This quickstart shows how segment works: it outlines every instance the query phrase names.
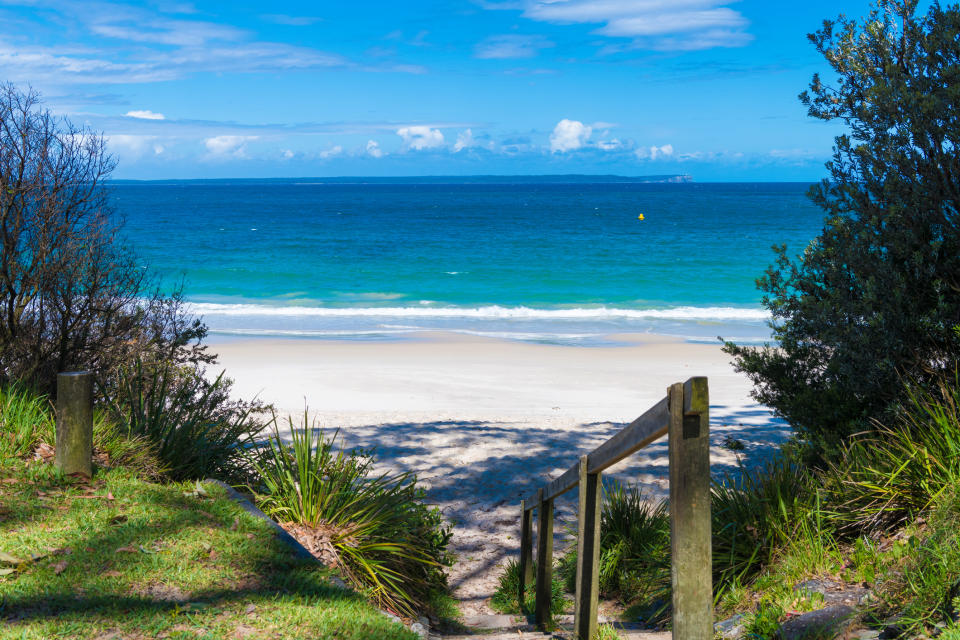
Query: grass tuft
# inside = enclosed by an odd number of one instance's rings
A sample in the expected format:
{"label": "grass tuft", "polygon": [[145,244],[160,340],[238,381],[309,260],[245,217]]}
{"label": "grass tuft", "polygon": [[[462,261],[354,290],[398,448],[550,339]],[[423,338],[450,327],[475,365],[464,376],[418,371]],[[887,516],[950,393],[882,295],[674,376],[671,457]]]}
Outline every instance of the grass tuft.
{"label": "grass tuft", "polygon": [[[520,568],[518,559],[509,559],[498,580],[498,586],[491,600],[491,608],[500,613],[521,615],[532,614],[535,608],[536,591],[532,580],[525,590],[523,604],[519,603],[517,598],[520,582]],[[561,615],[567,608],[567,601],[564,597],[564,586],[561,578],[555,570],[552,575],[551,592],[551,615]],[[532,572],[536,575],[536,564],[534,560]]]}
{"label": "grass tuft", "polygon": [[274,420],[274,433],[263,456],[249,459],[263,483],[256,490],[261,509],[279,521],[307,525],[321,532],[333,547],[348,578],[376,602],[401,614],[412,615],[429,607],[433,594],[446,591],[446,580],[443,568],[452,564],[452,559],[446,550],[451,535],[438,509],[426,506],[424,491],[417,486],[415,476],[408,474],[373,476],[372,471],[373,458],[365,451],[346,452],[310,422],[305,410],[302,422],[297,426],[288,417],[291,445],[284,444]]}

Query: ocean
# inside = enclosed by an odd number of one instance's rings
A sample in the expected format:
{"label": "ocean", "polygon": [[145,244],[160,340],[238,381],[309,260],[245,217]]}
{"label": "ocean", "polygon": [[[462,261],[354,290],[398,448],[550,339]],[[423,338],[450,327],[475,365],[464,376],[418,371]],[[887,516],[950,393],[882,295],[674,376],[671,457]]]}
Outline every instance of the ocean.
{"label": "ocean", "polygon": [[785,243],[792,254],[799,254],[820,231],[824,214],[806,199],[807,183],[701,183],[655,184],[525,179],[521,181],[476,180],[356,179],[348,180],[279,180],[116,182],[110,186],[114,208],[125,220],[123,235],[148,267],[168,288],[181,281],[192,312],[204,317],[214,336],[294,336],[319,339],[396,340],[423,330],[441,330],[518,340],[577,345],[615,344],[617,334],[653,332],[697,342],[716,342],[717,336],[748,344],[769,341],[768,316],[754,282],[775,258],[770,246]]}

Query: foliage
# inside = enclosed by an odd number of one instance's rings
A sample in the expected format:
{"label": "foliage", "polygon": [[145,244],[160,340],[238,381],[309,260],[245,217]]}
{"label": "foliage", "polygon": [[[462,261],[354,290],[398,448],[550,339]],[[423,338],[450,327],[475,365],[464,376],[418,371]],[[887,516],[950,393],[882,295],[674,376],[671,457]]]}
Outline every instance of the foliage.
{"label": "foliage", "polygon": [[773,559],[778,549],[793,540],[797,528],[813,513],[818,500],[814,487],[817,481],[795,458],[795,454],[786,451],[756,470],[749,470],[741,466],[736,475],[728,474],[712,486],[713,554],[715,583],[721,588],[732,581],[741,582],[749,579]]}
{"label": "foliage", "polygon": [[923,388],[912,384],[908,389],[909,405],[900,408],[891,426],[879,424],[874,432],[860,435],[843,447],[843,461],[833,463],[822,476],[835,508],[834,518],[842,531],[849,534],[882,532],[909,522],[925,511],[945,490],[960,485],[960,378],[955,372],[951,379],[946,377]]}
{"label": "foliage", "polygon": [[254,439],[265,427],[254,414],[260,410],[259,405],[229,400],[230,383],[222,373],[211,382],[204,378],[201,371],[189,366],[177,367],[169,362],[146,363],[138,359],[131,365],[118,369],[115,389],[108,403],[112,418],[120,425],[126,436],[142,438],[152,444],[156,455],[165,467],[165,475],[174,480],[201,479],[213,476],[240,481],[250,472],[244,454],[245,449],[254,445]]}
{"label": "foliage", "polygon": [[915,16],[916,0],[879,0],[877,8],[861,23],[846,19],[828,22],[809,38],[839,77],[833,87],[815,76],[801,99],[813,117],[847,124],[850,133],[836,137],[828,178],[811,189],[811,199],[828,214],[821,234],[796,259],[789,256],[785,246],[776,248],[776,262],[758,282],[771,315],[776,347],[746,347],[727,342],[724,349],[735,357],[737,367],[754,381],[756,399],[772,407],[824,452],[904,398],[899,378],[929,380],[942,372],[945,363],[960,350],[960,336],[950,329],[960,322],[960,160],[960,85],[957,74],[960,51],[960,7],[932,4],[925,15]]}
{"label": "foliage", "polygon": [[260,475],[262,486],[257,489],[259,504],[264,511],[279,521],[310,525],[327,534],[349,579],[370,594],[375,601],[400,613],[411,614],[427,606],[434,592],[445,589],[446,580],[443,568],[453,562],[446,550],[451,535],[438,509],[424,505],[425,494],[411,474],[372,476],[373,458],[368,452],[354,450],[346,452],[309,421],[306,410],[301,425],[296,425],[288,417],[291,445],[284,444],[274,419],[274,434],[269,440],[269,449],[261,459],[248,458]]}
{"label": "foliage", "polygon": [[[157,480],[166,477],[169,470],[158,456],[155,444],[144,436],[130,434],[104,411],[96,409],[94,413],[93,435],[94,457],[96,465],[108,468],[123,468],[144,479]],[[53,435],[51,431],[49,443],[54,443]]]}
{"label": "foliage", "polygon": [[[14,383],[6,386],[0,386],[0,466],[33,455],[41,444],[55,446],[55,423],[53,410],[47,397],[32,391],[21,384]],[[125,434],[103,411],[94,410],[93,439],[94,460],[98,466],[124,467],[137,473],[143,478],[159,478],[164,470],[151,443],[142,438]]]}
{"label": "foliage", "polygon": [[[604,486],[601,514],[599,576],[599,587],[601,595],[641,607],[649,620],[660,620],[670,603],[670,524],[668,507],[665,501],[652,502],[645,497],[640,486],[623,486],[617,482]],[[575,590],[577,548],[572,544],[561,562],[561,573],[568,591]]]}
{"label": "foliage", "polygon": [[[98,470],[88,485],[57,473],[52,465],[15,462],[0,469],[3,516],[0,520],[0,551],[22,560],[9,575],[0,575],[0,637],[30,640],[53,638],[204,638],[210,640],[234,640],[239,637],[311,638],[329,640],[417,640],[417,635],[382,615],[356,594],[332,585],[330,571],[309,560],[297,560],[268,524],[246,512],[218,486],[207,484],[202,495],[194,493],[195,483],[157,485],[137,478],[126,469]],[[11,567],[0,559],[0,573]]]}
{"label": "foliage", "polygon": [[[520,570],[519,561],[515,558],[508,560],[498,580],[498,586],[490,601],[491,607],[496,611],[506,614],[528,614],[533,612],[535,608],[536,593],[534,581],[530,582],[525,589],[523,606],[519,604],[517,600],[520,582]],[[551,591],[551,615],[558,615],[563,613],[567,604],[563,594],[564,590],[563,580],[556,570],[552,574]],[[532,571],[536,576],[536,564],[534,560]]]}
{"label": "foliage", "polygon": [[0,387],[0,459],[13,458],[21,458],[32,453],[41,440],[46,439],[52,442],[53,428],[53,420],[46,397],[31,392],[19,383]]}
{"label": "foliage", "polygon": [[116,164],[107,153],[103,136],[44,111],[36,91],[20,92],[12,83],[0,85],[0,256],[0,383],[19,380],[53,394],[56,372],[77,369],[91,369],[106,378],[121,364],[139,355],[185,363],[211,362],[212,358],[200,344],[207,331],[203,323],[186,315],[179,293],[161,295],[132,253],[117,242],[120,225],[109,206],[105,182]]}
{"label": "foliage", "polygon": [[598,627],[594,640],[622,640],[622,636],[620,636],[612,625],[608,624],[603,624]]}

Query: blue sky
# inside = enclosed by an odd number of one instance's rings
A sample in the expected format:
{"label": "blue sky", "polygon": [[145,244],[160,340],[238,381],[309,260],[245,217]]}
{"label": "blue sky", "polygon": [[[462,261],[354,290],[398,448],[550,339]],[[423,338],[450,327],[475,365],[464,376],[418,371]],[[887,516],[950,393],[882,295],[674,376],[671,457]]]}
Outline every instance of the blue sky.
{"label": "blue sky", "polygon": [[119,162],[115,178],[168,178],[600,173],[627,175],[687,173],[700,180],[819,180],[839,126],[810,120],[796,98],[814,72],[827,69],[805,37],[827,18],[866,15],[868,2],[809,0],[801,3],[748,0],[410,0],[406,2],[108,2],[64,0],[0,1],[0,79],[39,89],[50,109],[104,133]]}

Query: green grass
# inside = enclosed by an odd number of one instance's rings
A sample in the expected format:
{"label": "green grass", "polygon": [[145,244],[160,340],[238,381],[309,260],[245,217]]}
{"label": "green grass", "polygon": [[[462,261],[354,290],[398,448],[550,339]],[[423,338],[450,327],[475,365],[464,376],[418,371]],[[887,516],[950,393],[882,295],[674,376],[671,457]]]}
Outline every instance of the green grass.
{"label": "green grass", "polygon": [[0,551],[13,557],[0,556],[0,569],[15,569],[0,578],[0,639],[92,638],[115,631],[125,638],[312,638],[413,640],[417,636],[380,614],[359,596],[331,585],[329,571],[312,562],[296,560],[269,525],[245,513],[216,486],[206,485],[207,498],[196,494],[194,484],[151,484],[122,469],[98,472],[88,486],[59,476],[51,466],[8,459],[0,460]]}
{"label": "green grass", "polygon": [[[491,599],[491,609],[504,614],[532,614],[535,608],[536,595],[534,581],[528,584],[524,594],[524,601],[521,607],[517,597],[519,591],[520,577],[519,561],[515,559],[509,559],[499,578],[498,587]],[[563,578],[554,570],[551,585],[551,615],[561,615],[568,607],[569,603],[564,597],[564,589]],[[536,576],[536,563],[533,562],[533,572]]]}
{"label": "green grass", "polygon": [[[31,457],[40,445],[47,444],[52,449],[55,444],[55,424],[53,408],[48,398],[34,393],[24,387],[15,384],[0,388],[0,460],[24,459]],[[155,446],[143,437],[129,434],[101,410],[94,410],[93,439],[95,464],[107,467],[124,467],[134,471],[145,478],[157,479],[164,475],[166,468],[157,455]]]}
{"label": "green grass", "polygon": [[19,458],[29,455],[42,440],[47,440],[52,444],[54,425],[47,397],[37,395],[18,385],[11,385],[0,389],[0,459]]}

